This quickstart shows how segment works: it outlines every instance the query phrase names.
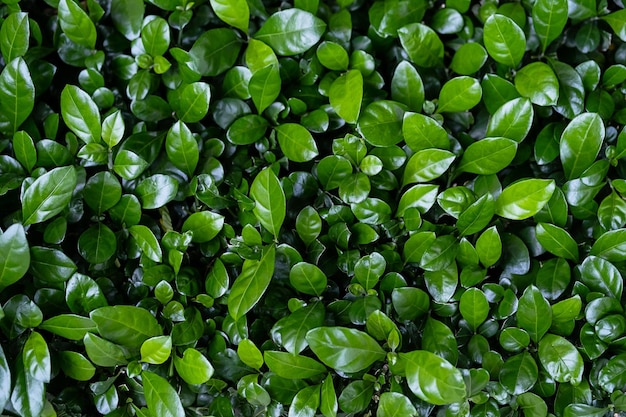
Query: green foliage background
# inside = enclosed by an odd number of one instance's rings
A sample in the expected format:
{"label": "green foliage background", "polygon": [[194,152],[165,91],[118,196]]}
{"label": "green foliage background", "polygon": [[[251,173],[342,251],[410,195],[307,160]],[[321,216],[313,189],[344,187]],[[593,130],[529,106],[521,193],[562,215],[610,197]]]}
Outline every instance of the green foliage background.
{"label": "green foliage background", "polygon": [[626,271],[626,98],[626,12],[621,1],[571,0],[482,1],[454,0],[293,0],[149,0],[1,0],[0,9],[0,408],[6,416],[345,416],[605,416],[626,413],[626,321],[623,304],[623,275]]}

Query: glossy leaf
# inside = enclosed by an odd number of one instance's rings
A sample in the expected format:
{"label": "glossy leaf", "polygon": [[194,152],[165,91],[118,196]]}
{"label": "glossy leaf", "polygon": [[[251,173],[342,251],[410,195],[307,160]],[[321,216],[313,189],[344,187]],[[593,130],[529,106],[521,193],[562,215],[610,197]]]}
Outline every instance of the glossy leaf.
{"label": "glossy leaf", "polygon": [[485,21],[484,28],[484,42],[488,53],[495,61],[513,68],[517,67],[523,57],[526,47],[526,38],[521,28],[511,19],[505,16],[498,14],[494,14]]}
{"label": "glossy leaf", "polygon": [[532,12],[532,19],[533,25],[542,45],[542,51],[545,52],[547,48],[562,32],[567,22],[567,14],[562,12],[568,8],[568,2],[565,0],[539,0],[533,5]]}
{"label": "glossy leaf", "polygon": [[255,202],[254,213],[260,223],[277,238],[286,214],[286,208],[285,195],[280,183],[272,170],[268,168],[262,171],[257,175],[250,188],[250,196]]}
{"label": "glossy leaf", "polygon": [[459,112],[468,110],[476,106],[480,101],[482,97],[482,89],[479,82],[475,78],[464,76],[451,79],[444,84],[439,95],[439,104],[437,111],[441,113],[446,112]]}
{"label": "glossy leaf", "polygon": [[329,100],[331,105],[337,114],[349,123],[356,123],[360,114],[363,91],[363,77],[360,71],[356,70],[351,70],[334,80],[329,91]]}
{"label": "glossy leaf", "polygon": [[28,50],[29,46],[30,29],[30,25],[27,13],[21,12],[15,12],[6,17],[1,26],[0,31],[0,49],[5,63],[9,63],[15,58],[24,56]]}
{"label": "glossy leaf", "polygon": [[41,176],[34,181],[24,193],[22,199],[22,212],[23,220],[25,225],[43,222],[55,216],[65,209],[72,197],[76,185],[77,179],[76,171],[73,167],[69,166],[54,169]]}
{"label": "glossy leaf", "polygon": [[557,226],[547,223],[539,223],[536,227],[536,237],[540,244],[547,250],[557,256],[574,261],[578,261],[578,247],[576,242],[567,231]]}
{"label": "glossy leaf", "polygon": [[245,32],[247,32],[250,18],[250,10],[247,2],[243,0],[230,1],[220,0],[211,0],[210,3],[213,10],[218,17],[224,22]]}
{"label": "glossy leaf", "polygon": [[35,86],[28,66],[23,58],[17,56],[5,66],[0,74],[0,131],[6,134],[13,134],[21,126],[31,113],[34,107],[35,99]]}
{"label": "glossy leaf", "polygon": [[505,188],[496,201],[496,213],[502,217],[514,220],[521,220],[533,216],[542,209],[549,200],[554,192],[555,188],[555,184],[553,180],[531,179],[525,179],[517,182]]}
{"label": "glossy leaf", "polygon": [[154,373],[145,370],[142,374],[143,389],[148,408],[153,414],[165,417],[183,417],[185,414],[181,401],[174,388],[170,385],[166,379]]}
{"label": "glossy leaf", "polygon": [[490,119],[487,129],[486,135],[489,137],[504,137],[521,143],[526,137],[531,128],[534,117],[534,112],[532,104],[529,99],[521,98],[517,98],[507,102],[497,109]]}
{"label": "glossy leaf", "polygon": [[321,361],[330,367],[338,371],[345,372],[357,372],[367,369],[375,362],[384,359],[385,353],[376,341],[367,334],[359,330],[340,327],[319,327],[309,331],[305,337],[311,349]]}
{"label": "glossy leaf", "polygon": [[552,320],[552,311],[548,302],[543,296],[537,287],[531,284],[524,292],[520,299],[517,314],[517,319],[519,326],[527,331],[534,342],[539,342],[550,327]]}
{"label": "glossy leaf", "polygon": [[0,236],[0,288],[4,289],[18,281],[25,275],[29,268],[31,259],[28,242],[26,236],[23,226],[19,224],[14,224],[5,230]]}
{"label": "glossy leaf", "polygon": [[236,320],[240,318],[255,306],[267,289],[273,274],[276,252],[274,244],[265,248],[261,257],[259,260],[245,260],[241,273],[232,285],[228,301],[228,310],[230,315]]}
{"label": "glossy leaf", "polygon": [[438,405],[449,404],[461,401],[466,397],[466,386],[460,371],[453,366],[447,361],[432,353],[427,351],[414,351],[401,355],[402,360],[406,362],[405,366],[407,375],[407,380],[409,387],[418,398],[429,403]]}
{"label": "glossy leaf", "polygon": [[256,33],[255,38],[266,43],[274,49],[277,54],[285,56],[292,56],[306,51],[318,42],[326,28],[326,24],[320,19],[308,12],[296,9],[288,9],[272,14],[268,19]]}
{"label": "glossy leaf", "polygon": [[516,155],[517,149],[517,143],[513,140],[502,137],[496,138],[488,138],[472,143],[466,150],[457,168],[458,170],[476,174],[486,175],[495,174],[509,165]]}
{"label": "glossy leaf", "polygon": [[579,178],[584,171],[595,161],[604,140],[605,130],[602,120],[596,113],[583,113],[572,120],[567,126],[561,135],[560,146],[560,157],[564,171],[568,179]]}
{"label": "glossy leaf", "polygon": [[119,305],[115,306],[103,307],[93,310],[90,314],[90,318],[95,322],[100,335],[114,343],[133,348],[139,348],[148,338],[162,335],[162,330],[155,318],[149,311],[139,307]]}
{"label": "glossy leaf", "polygon": [[60,0],[58,4],[59,20],[60,26],[64,33],[71,41],[90,49],[95,49],[97,34],[95,26],[87,14],[77,3],[72,0]]}
{"label": "glossy leaf", "polygon": [[558,382],[569,382],[577,386],[581,381],[583,376],[584,366],[582,357],[574,345],[562,337],[550,334],[547,334],[539,343],[539,358],[544,368],[553,379]]}
{"label": "glossy leaf", "polygon": [[102,129],[100,115],[97,105],[89,95],[78,87],[73,85],[67,85],[63,90],[61,94],[61,112],[64,120],[68,127],[81,139],[86,143],[99,142]]}
{"label": "glossy leaf", "polygon": [[548,106],[557,104],[559,97],[559,82],[557,77],[553,70],[548,65],[541,62],[533,62],[523,67],[516,73],[515,80],[515,86],[517,90],[522,96],[527,98],[534,104],[541,106]]}
{"label": "glossy leaf", "polygon": [[282,150],[289,159],[295,162],[305,162],[311,160],[319,153],[314,139],[310,132],[300,125],[292,123],[287,123],[275,127],[278,140]]}

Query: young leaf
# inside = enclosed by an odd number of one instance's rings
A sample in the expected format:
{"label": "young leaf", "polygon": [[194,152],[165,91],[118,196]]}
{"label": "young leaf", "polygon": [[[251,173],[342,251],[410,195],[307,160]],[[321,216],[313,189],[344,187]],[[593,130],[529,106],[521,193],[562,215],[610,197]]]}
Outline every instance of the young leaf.
{"label": "young leaf", "polygon": [[247,1],[243,0],[210,0],[211,7],[217,16],[224,22],[239,29],[245,33],[248,33],[248,28],[250,16],[250,10]]}
{"label": "young leaf", "polygon": [[265,362],[270,370],[283,378],[294,379],[306,379],[315,377],[326,372],[326,367],[314,359],[304,356],[291,354],[291,353],[275,351],[265,351],[264,356]]}
{"label": "young leaf", "polygon": [[473,143],[466,148],[457,170],[463,172],[485,175],[495,174],[509,165],[513,160],[517,152],[517,142],[503,137],[497,137],[493,138],[486,138]]}
{"label": "young leaf", "polygon": [[22,211],[23,221],[25,225],[43,222],[62,212],[70,201],[76,186],[77,176],[74,167],[69,166],[54,169],[36,179],[23,194],[22,201]]}
{"label": "young leaf", "polygon": [[483,38],[488,53],[495,61],[513,68],[517,67],[521,60],[525,52],[526,46],[526,38],[521,28],[510,18],[499,14],[494,14],[485,21]]}
{"label": "young leaf", "polygon": [[281,87],[281,79],[280,74],[277,68],[273,66],[268,66],[252,74],[248,88],[253,101],[257,109],[258,114],[260,114],[271,105],[280,93]]}
{"label": "young leaf", "polygon": [[533,62],[521,68],[516,74],[515,79],[515,86],[520,95],[529,99],[534,104],[541,106],[549,106],[557,104],[559,97],[559,81],[555,73],[547,64],[540,62]]}
{"label": "young leaf", "polygon": [[185,123],[195,123],[201,121],[206,115],[208,111],[211,97],[211,91],[209,85],[204,82],[196,82],[186,85],[182,90],[179,103],[176,107],[177,116]]}
{"label": "young leaf", "polygon": [[103,307],[94,310],[90,313],[90,317],[96,324],[99,334],[114,343],[132,348],[138,348],[149,338],[162,335],[162,329],[155,318],[148,310],[138,307],[126,305],[111,306]]}
{"label": "young leaf", "polygon": [[527,287],[519,301],[517,315],[517,319],[519,326],[527,331],[532,339],[535,343],[539,341],[549,329],[552,322],[552,311],[548,302],[543,296],[537,287],[532,285]]}
{"label": "young leaf", "polygon": [[96,142],[100,142],[102,129],[99,110],[96,104],[90,96],[78,87],[73,85],[66,85],[61,94],[61,112],[64,120],[68,127],[81,139],[86,143]]}
{"label": "young leaf", "polygon": [[466,396],[466,386],[462,376],[461,372],[446,360],[430,352],[422,350],[418,350],[400,355],[401,360],[405,362],[405,366],[408,385],[411,390],[418,398],[429,403],[437,405],[442,405],[455,403],[464,400]]}
{"label": "young leaf", "polygon": [[10,63],[15,58],[24,56],[29,49],[30,27],[28,13],[22,12],[16,12],[10,14],[2,23],[0,30],[0,49],[5,63]]}
{"label": "young leaf", "polygon": [[193,385],[197,385],[202,384],[208,381],[214,373],[214,369],[208,359],[197,350],[193,348],[186,348],[181,359],[178,355],[174,356],[174,365],[179,376],[186,382]]}
{"label": "young leaf", "polygon": [[355,329],[351,329],[343,327],[319,327],[309,331],[305,337],[311,349],[321,361],[330,367],[338,371],[354,373],[367,369],[375,362],[384,359],[386,353],[375,340],[366,333]]}
{"label": "young leaf", "polygon": [[145,256],[157,263],[162,261],[162,251],[158,241],[153,232],[147,226],[141,225],[132,225],[127,229]]}
{"label": "young leaf", "polygon": [[482,89],[479,82],[474,78],[466,76],[460,76],[447,81],[443,86],[439,95],[439,104],[437,110],[438,113],[449,112],[460,112],[468,110],[476,106],[480,101],[482,97]]}
{"label": "young leaf", "polygon": [[586,169],[590,167],[595,160],[603,143],[605,135],[605,128],[601,117],[595,113],[583,113],[572,120],[567,126],[561,135],[560,146],[560,157],[565,174],[568,179],[579,178]]}
{"label": "young leaf", "polygon": [[152,414],[164,417],[184,417],[185,413],[180,398],[175,389],[171,386],[167,380],[156,374],[148,371],[142,371],[142,378],[144,393],[147,405]]}
{"label": "young leaf", "polygon": [[417,70],[407,61],[401,61],[395,69],[391,83],[391,93],[392,99],[406,105],[409,110],[417,112],[421,111],[425,99],[424,84]]}
{"label": "young leaf", "polygon": [[73,0],[59,0],[58,7],[59,22],[63,32],[72,42],[90,49],[94,49],[96,44],[97,32],[94,24],[85,11]]}
{"label": "young leaf", "polygon": [[190,176],[193,175],[199,160],[199,151],[198,144],[192,132],[183,121],[178,121],[170,128],[166,136],[165,147],[170,162]]}
{"label": "young leaf", "polygon": [[496,111],[490,119],[487,128],[486,137],[504,137],[518,142],[522,142],[529,132],[533,122],[534,116],[534,112],[532,104],[527,98],[516,98],[505,103]]}
{"label": "young leaf", "polygon": [[274,127],[278,140],[282,150],[289,159],[295,162],[305,162],[309,161],[319,154],[318,149],[314,139],[310,132],[301,125],[293,123],[287,123]]}
{"label": "young leaf", "polygon": [[241,274],[237,278],[233,284],[228,299],[228,311],[235,321],[242,317],[251,309],[256,305],[266,291],[274,272],[274,265],[276,254],[275,246],[271,245],[264,248],[262,256],[259,260],[246,260],[243,265]]}
{"label": "young leaf", "polygon": [[535,179],[525,179],[517,182],[505,188],[496,201],[496,213],[502,217],[514,220],[522,220],[531,217],[540,211],[550,199],[556,187],[553,180]]}
{"label": "young leaf", "polygon": [[0,131],[8,135],[13,134],[28,117],[34,108],[35,98],[35,86],[29,68],[23,58],[17,57],[10,62],[5,66],[0,74]]}
{"label": "young leaf", "polygon": [[256,202],[253,211],[259,222],[277,238],[286,215],[286,200],[284,192],[278,179],[271,168],[266,168],[257,175],[250,188],[250,197]]}
{"label": "young leaf", "polygon": [[535,31],[542,45],[542,52],[545,53],[548,45],[558,37],[562,33],[568,18],[566,11],[569,3],[565,0],[537,0],[534,4],[532,10],[532,20]]}
{"label": "young leaf", "polygon": [[360,71],[356,70],[351,70],[342,75],[333,82],[330,88],[329,95],[329,100],[331,105],[337,114],[349,123],[356,123],[360,113],[363,91],[363,77]]}

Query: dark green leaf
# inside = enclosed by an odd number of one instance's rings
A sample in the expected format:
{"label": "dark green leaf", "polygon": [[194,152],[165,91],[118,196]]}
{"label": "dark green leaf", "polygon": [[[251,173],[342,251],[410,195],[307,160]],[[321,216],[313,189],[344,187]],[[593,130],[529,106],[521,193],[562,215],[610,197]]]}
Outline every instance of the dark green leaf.
{"label": "dark green leaf", "polygon": [[536,363],[531,354],[527,352],[513,356],[506,360],[499,374],[499,381],[511,395],[519,395],[530,390],[534,386],[537,381],[538,375],[538,368]]}
{"label": "dark green leaf", "polygon": [[28,117],[34,108],[35,98],[35,86],[29,68],[23,58],[17,57],[11,61],[5,66],[0,74],[0,131],[8,135],[14,133]]}
{"label": "dark green leaf", "polygon": [[604,141],[605,131],[604,125],[599,115],[594,113],[583,113],[572,120],[562,133],[560,143],[560,157],[564,171],[568,179],[579,178],[586,169],[590,167],[596,158]]}
{"label": "dark green leaf", "polygon": [[565,0],[537,0],[533,6],[532,11],[532,19],[533,25],[542,45],[542,51],[545,52],[549,44],[557,38],[562,32],[567,22],[567,16],[563,11],[567,9],[569,3]]}
{"label": "dark green leaf", "polygon": [[19,224],[14,224],[5,230],[0,236],[0,290],[5,288],[21,279],[29,269],[31,259],[28,242],[26,236],[23,226]]}
{"label": "dark green leaf", "polygon": [[342,372],[358,372],[367,369],[375,362],[384,359],[385,352],[374,339],[367,334],[358,330],[341,327],[319,327],[309,331],[305,337],[311,349],[320,359],[324,363],[328,366]]}
{"label": "dark green leaf", "polygon": [[28,188],[24,193],[22,199],[22,211],[23,221],[25,225],[43,222],[62,212],[70,201],[76,185],[77,177],[74,167],[70,166],[54,169],[36,179]]}
{"label": "dark green leaf", "polygon": [[48,331],[59,336],[72,340],[82,340],[86,333],[96,331],[96,323],[91,319],[77,315],[71,314],[62,314],[50,318],[42,322],[37,328]]}
{"label": "dark green leaf", "polygon": [[443,43],[434,30],[427,26],[420,23],[412,23],[398,29],[398,35],[402,46],[408,55],[410,60],[418,66],[427,67],[434,67],[439,65],[443,62],[444,48]]}
{"label": "dark green leaf", "polygon": [[139,37],[143,20],[145,7],[144,2],[139,0],[111,0],[111,18],[116,29],[122,33],[129,41]]}
{"label": "dark green leaf", "polygon": [[547,223],[539,223],[536,227],[536,237],[540,244],[548,251],[557,256],[574,261],[578,261],[578,246],[576,242],[567,231],[557,226]]}
{"label": "dark green leaf", "polygon": [[553,379],[558,382],[568,382],[574,385],[578,385],[582,380],[584,368],[583,358],[573,344],[564,338],[556,335],[548,334],[543,337],[539,343],[539,358],[544,368]]}
{"label": "dark green leaf", "polygon": [[142,203],[143,209],[154,209],[162,207],[173,199],[178,191],[178,183],[173,177],[162,174],[157,174],[144,179],[137,185],[136,192]]}
{"label": "dark green leaf", "polygon": [[64,34],[73,42],[90,49],[95,49],[97,34],[95,26],[85,11],[73,0],[60,0],[58,3],[59,22]]}
{"label": "dark green leaf", "polygon": [[259,260],[246,260],[243,265],[242,271],[233,284],[228,299],[228,306],[229,314],[236,320],[242,317],[257,304],[267,289],[274,271],[274,265],[276,253],[275,246],[272,245],[265,248],[261,257]]}
{"label": "dark green leaf", "polygon": [[519,326],[527,331],[534,342],[540,341],[549,328],[552,322],[552,311],[548,302],[543,296],[538,288],[531,284],[524,292],[520,299],[517,314],[517,319]]}
{"label": "dark green leaf", "polygon": [[209,76],[216,76],[224,72],[233,66],[239,55],[242,43],[234,30],[227,28],[218,28],[205,31],[194,43],[189,52],[190,57],[194,67],[200,75]]}
{"label": "dark green leaf", "polygon": [[395,69],[391,83],[391,95],[393,100],[406,105],[409,110],[418,112],[422,110],[422,106],[424,102],[425,95],[423,82],[417,70],[407,61],[401,61]]}

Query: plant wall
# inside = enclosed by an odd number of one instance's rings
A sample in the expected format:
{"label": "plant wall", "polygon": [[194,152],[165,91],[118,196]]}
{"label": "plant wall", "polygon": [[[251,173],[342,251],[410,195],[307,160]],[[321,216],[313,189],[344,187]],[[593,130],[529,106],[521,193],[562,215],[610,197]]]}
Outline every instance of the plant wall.
{"label": "plant wall", "polygon": [[378,416],[521,416],[530,417],[617,416],[626,413],[626,320],[623,303],[623,275],[626,271],[626,84],[626,12],[621,1],[572,0],[472,1],[383,0],[208,0],[1,0],[0,5],[0,409],[7,415],[32,416]]}

